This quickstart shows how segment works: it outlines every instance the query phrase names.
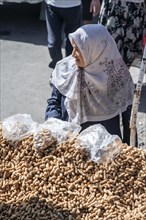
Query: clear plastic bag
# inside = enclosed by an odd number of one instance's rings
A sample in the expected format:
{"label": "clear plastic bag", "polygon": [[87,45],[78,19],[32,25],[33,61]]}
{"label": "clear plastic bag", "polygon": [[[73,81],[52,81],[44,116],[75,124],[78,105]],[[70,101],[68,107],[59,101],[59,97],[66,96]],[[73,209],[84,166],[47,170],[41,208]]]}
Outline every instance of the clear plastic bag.
{"label": "clear plastic bag", "polygon": [[59,119],[53,118],[48,118],[48,120],[43,124],[46,124],[48,128],[52,133],[52,135],[56,138],[59,143],[66,141],[68,141],[74,138],[78,135],[81,130],[81,126],[78,125],[74,123],[70,122],[63,121]]}
{"label": "clear plastic bag", "polygon": [[47,124],[40,124],[35,130],[33,134],[33,139],[34,147],[36,148],[37,152],[41,152],[50,147],[57,142],[57,139],[54,137]]}
{"label": "clear plastic bag", "polygon": [[109,134],[105,128],[105,127],[100,124],[96,124],[89,127],[81,132],[76,139],[77,144],[86,149],[89,154],[90,154],[91,160],[97,163],[107,163],[112,161],[120,152],[120,146],[122,143],[121,139],[117,135],[113,135]]}
{"label": "clear plastic bag", "polygon": [[2,125],[2,131],[3,137],[7,139],[9,141],[15,142],[16,141],[20,141],[25,138],[33,134],[34,129],[37,125],[37,123],[32,120],[31,115],[25,114],[17,114],[12,116],[11,116],[3,120]]}

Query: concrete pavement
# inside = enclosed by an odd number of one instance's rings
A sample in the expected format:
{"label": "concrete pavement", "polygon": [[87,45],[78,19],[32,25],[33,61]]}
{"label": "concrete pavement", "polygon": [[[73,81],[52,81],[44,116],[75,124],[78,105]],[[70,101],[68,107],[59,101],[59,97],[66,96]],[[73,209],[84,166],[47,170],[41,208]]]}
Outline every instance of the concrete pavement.
{"label": "concrete pavement", "polygon": [[40,4],[18,4],[8,3],[0,6],[0,19],[1,23],[0,38],[0,50],[1,48],[0,61],[1,98],[0,119],[2,120],[7,117],[19,113],[24,113],[31,114],[33,119],[41,123],[44,119],[44,114],[46,106],[46,101],[50,94],[51,90],[49,83],[49,79],[51,71],[52,70],[48,68],[48,64],[50,60],[47,47],[47,34],[46,29],[45,22],[39,20]]}

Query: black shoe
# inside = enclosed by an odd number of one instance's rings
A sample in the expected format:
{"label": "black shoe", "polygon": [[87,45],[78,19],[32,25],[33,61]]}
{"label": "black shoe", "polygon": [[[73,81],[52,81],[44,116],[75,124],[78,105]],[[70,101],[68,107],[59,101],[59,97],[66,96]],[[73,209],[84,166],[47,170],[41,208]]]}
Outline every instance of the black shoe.
{"label": "black shoe", "polygon": [[56,64],[52,61],[51,61],[48,66],[49,67],[53,69],[54,69]]}
{"label": "black shoe", "polygon": [[53,86],[52,81],[52,73],[51,73],[49,81],[50,86],[52,87]]}

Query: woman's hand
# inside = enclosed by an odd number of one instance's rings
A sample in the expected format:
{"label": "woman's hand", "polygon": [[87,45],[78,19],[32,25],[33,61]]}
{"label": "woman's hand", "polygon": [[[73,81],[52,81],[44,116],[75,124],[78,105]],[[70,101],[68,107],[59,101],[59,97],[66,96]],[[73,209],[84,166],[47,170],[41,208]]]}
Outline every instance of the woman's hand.
{"label": "woman's hand", "polygon": [[101,5],[100,0],[92,0],[90,6],[90,11],[93,15],[93,17],[94,17],[99,14]]}

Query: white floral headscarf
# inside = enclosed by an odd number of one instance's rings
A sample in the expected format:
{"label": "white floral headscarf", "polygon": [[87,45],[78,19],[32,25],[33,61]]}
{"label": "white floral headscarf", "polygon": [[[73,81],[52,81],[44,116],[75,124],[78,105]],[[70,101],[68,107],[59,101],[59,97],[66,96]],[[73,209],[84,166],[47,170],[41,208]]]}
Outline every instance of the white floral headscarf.
{"label": "white floral headscarf", "polygon": [[76,123],[81,124],[88,121],[101,121],[105,120],[110,119],[123,112],[127,109],[128,106],[132,104],[134,91],[134,85],[128,69],[122,59],[115,42],[105,27],[99,24],[89,24],[83,26],[79,28],[73,33],[69,34],[70,41],[74,40],[81,52],[85,63],[85,68],[81,69],[77,67],[75,60],[71,55],[58,62],[53,72],[53,77],[52,82],[57,89],[58,89],[60,93],[66,96],[65,102],[65,106],[69,116],[69,120]]}

